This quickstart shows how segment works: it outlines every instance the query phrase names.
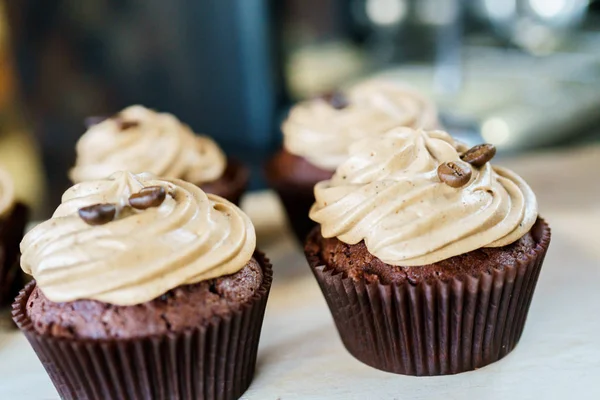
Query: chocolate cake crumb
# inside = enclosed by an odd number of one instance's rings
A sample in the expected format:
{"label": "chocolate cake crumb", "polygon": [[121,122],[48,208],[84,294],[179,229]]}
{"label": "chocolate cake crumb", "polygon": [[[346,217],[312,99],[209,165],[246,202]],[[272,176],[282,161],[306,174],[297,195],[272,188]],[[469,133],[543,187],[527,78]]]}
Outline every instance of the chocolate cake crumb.
{"label": "chocolate cake crumb", "polygon": [[488,273],[504,265],[513,265],[533,251],[537,243],[530,232],[526,233],[522,238],[507,246],[496,248],[482,248],[435,263],[421,266],[396,266],[385,263],[370,253],[363,241],[353,245],[346,244],[335,238],[323,238],[317,226],[308,237],[305,247],[306,255],[315,256],[329,269],[342,273],[356,281],[364,279],[369,283],[378,282],[382,284],[399,284],[407,281],[411,284],[416,285],[421,282],[433,282],[440,279],[444,281],[450,280],[456,277],[475,276],[483,272]]}
{"label": "chocolate cake crumb", "polygon": [[62,303],[56,303],[48,300],[39,287],[35,287],[27,303],[27,312],[38,333],[67,338],[96,339],[131,338],[162,334],[169,332],[178,332],[210,323],[213,318],[225,315],[249,301],[263,281],[263,272],[257,261],[253,257],[247,265],[235,274],[175,288],[153,300],[142,304],[130,306],[119,306],[92,300],[80,300]]}

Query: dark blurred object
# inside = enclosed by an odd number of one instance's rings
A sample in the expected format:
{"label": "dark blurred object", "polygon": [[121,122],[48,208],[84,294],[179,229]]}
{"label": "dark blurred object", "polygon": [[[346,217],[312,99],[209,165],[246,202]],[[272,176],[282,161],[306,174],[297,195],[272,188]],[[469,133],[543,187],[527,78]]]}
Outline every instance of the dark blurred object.
{"label": "dark blurred object", "polygon": [[19,264],[20,256],[19,245],[25,232],[26,225],[29,219],[29,208],[20,202],[15,204],[13,208],[7,215],[3,215],[0,221],[0,306],[6,306],[10,304],[24,285],[22,272]]}
{"label": "dark blurred object", "polygon": [[54,204],[69,183],[66,176],[68,168],[73,165],[75,142],[84,131],[83,119],[90,115],[110,115],[128,105],[138,103],[162,111],[172,112],[196,131],[213,136],[228,153],[250,164],[256,164],[273,145],[277,105],[282,95],[277,64],[274,60],[270,16],[270,6],[267,0],[221,0],[217,1],[153,0],[20,0],[5,2],[9,10],[14,46],[17,55],[22,87],[35,130],[43,146],[44,160],[51,186]]}

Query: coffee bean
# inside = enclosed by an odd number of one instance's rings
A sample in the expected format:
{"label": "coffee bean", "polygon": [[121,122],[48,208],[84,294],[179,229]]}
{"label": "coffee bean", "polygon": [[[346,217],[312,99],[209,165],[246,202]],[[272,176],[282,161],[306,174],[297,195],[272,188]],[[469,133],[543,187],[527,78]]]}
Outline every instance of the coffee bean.
{"label": "coffee bean", "polygon": [[473,147],[461,155],[461,159],[466,162],[476,167],[480,167],[489,161],[494,157],[496,153],[496,149],[494,145],[490,144],[481,144]]}
{"label": "coffee bean", "polygon": [[84,121],[85,126],[89,129],[89,128],[102,122],[106,120],[108,118],[105,116],[90,116],[84,119]]}
{"label": "coffee bean", "polygon": [[116,121],[119,125],[120,130],[123,131],[139,126],[139,122],[137,121],[124,120],[119,118]]}
{"label": "coffee bean", "polygon": [[471,177],[471,167],[467,164],[460,161],[454,162],[447,162],[442,164],[438,167],[437,172],[438,176],[441,181],[454,188],[458,188],[463,186],[468,183]]}
{"label": "coffee bean", "polygon": [[78,211],[80,218],[85,222],[90,225],[102,225],[107,223],[113,220],[116,214],[116,207],[114,204],[104,203],[102,204],[97,204],[81,208]]}
{"label": "coffee bean", "polygon": [[132,194],[129,198],[129,203],[132,207],[137,209],[142,210],[153,207],[157,207],[161,205],[165,199],[166,195],[166,191],[164,187],[160,186],[152,186],[141,189],[139,193]]}
{"label": "coffee bean", "polygon": [[339,110],[343,109],[349,106],[349,101],[345,95],[341,92],[337,91],[334,91],[329,93],[324,94],[320,97],[325,101],[328,102],[334,109]]}

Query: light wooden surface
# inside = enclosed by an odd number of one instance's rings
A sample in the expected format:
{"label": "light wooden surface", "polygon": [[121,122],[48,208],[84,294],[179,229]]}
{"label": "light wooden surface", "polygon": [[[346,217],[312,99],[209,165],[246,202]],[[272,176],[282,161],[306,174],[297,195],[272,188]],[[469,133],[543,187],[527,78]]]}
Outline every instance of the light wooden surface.
{"label": "light wooden surface", "polygon": [[[441,399],[453,400],[488,399],[537,399],[600,399],[600,147],[569,152],[503,160],[503,164],[513,168],[529,181],[538,196],[541,212],[553,229],[553,238],[540,278],[523,337],[514,352],[501,361],[476,371],[454,376],[424,378],[406,377],[377,371],[353,359],[342,346],[323,298],[300,252],[284,226],[281,208],[271,192],[260,192],[247,197],[244,207],[253,219],[260,237],[259,245],[274,262],[275,279],[266,315],[254,382],[243,398],[264,400],[321,399]],[[0,330],[0,400],[41,400],[58,398],[41,365],[23,337],[4,323]]]}

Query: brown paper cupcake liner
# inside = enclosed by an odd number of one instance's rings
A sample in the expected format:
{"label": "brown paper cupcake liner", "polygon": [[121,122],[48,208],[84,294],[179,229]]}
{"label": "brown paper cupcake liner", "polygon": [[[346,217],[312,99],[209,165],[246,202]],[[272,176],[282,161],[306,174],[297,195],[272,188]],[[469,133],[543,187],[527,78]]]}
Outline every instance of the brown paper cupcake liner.
{"label": "brown paper cupcake liner", "polygon": [[315,200],[312,188],[304,187],[300,186],[296,187],[292,187],[288,185],[279,185],[271,182],[272,188],[276,191],[285,209],[290,227],[298,240],[303,243],[310,232],[317,224],[308,217],[310,209]]}
{"label": "brown paper cupcake liner", "polygon": [[228,316],[217,318],[207,326],[181,332],[133,339],[91,340],[56,338],[36,333],[26,311],[26,304],[36,282],[31,282],[21,292],[13,304],[13,318],[30,343],[46,370],[62,399],[86,400],[91,399],[105,400],[144,399],[237,399],[245,392],[253,378],[262,323],[272,279],[272,267],[268,259],[259,251],[254,256],[263,268],[264,278],[261,286],[250,300]]}
{"label": "brown paper cupcake liner", "polygon": [[19,248],[19,244],[23,236],[28,214],[28,207],[20,203],[16,203],[12,211],[0,222],[0,306],[8,305],[23,286],[21,270],[19,266],[20,253]]}
{"label": "brown paper cupcake liner", "polygon": [[357,281],[325,268],[318,257],[307,255],[309,263],[325,297],[344,345],[353,356],[364,363],[378,369],[399,374],[423,376],[454,374],[477,369],[494,362],[507,355],[517,344],[522,334],[535,287],[550,240],[550,228],[541,218],[532,229],[532,235],[539,241],[534,250],[515,265],[503,265],[493,271],[476,276],[457,277],[450,281],[422,282],[415,285],[408,283],[387,285]]}
{"label": "brown paper cupcake liner", "polygon": [[315,201],[314,192],[314,186],[320,181],[330,179],[334,174],[334,170],[324,170],[302,157],[289,152],[283,147],[272,156],[263,167],[264,175],[269,185],[278,195],[286,212],[289,225],[297,239],[302,245],[310,232],[317,224],[309,218],[309,211]]}

